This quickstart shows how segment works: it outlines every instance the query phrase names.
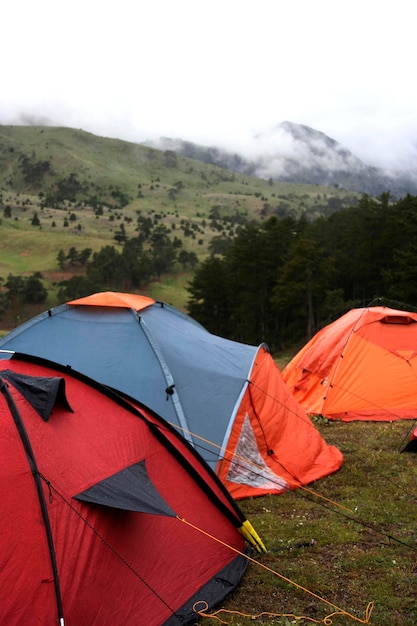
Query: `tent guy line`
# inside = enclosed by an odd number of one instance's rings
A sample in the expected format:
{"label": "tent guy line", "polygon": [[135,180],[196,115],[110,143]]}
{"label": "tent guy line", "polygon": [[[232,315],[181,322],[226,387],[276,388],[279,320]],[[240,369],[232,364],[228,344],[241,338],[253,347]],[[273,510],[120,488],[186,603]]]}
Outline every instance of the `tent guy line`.
{"label": "tent guy line", "polygon": [[324,503],[320,502],[316,502],[312,499],[302,493],[297,493],[298,497],[306,499],[328,509],[346,519],[351,522],[353,522],[367,529],[373,533],[380,535],[391,541],[408,548],[413,551],[417,551],[417,546],[404,541],[395,536],[380,530],[374,528],[371,523],[348,515],[340,512],[329,507]]}
{"label": "tent guy line", "polygon": [[[357,513],[358,506],[353,509],[346,506],[318,492],[300,484],[297,484],[295,489],[288,488],[287,491],[292,493],[297,497],[304,498],[333,512],[340,515],[346,519],[368,529],[373,532],[413,550],[417,550],[417,547],[401,540],[394,536],[375,529],[370,523],[358,518],[340,513],[337,509],[345,510],[348,513]],[[256,475],[256,469],[261,469],[253,463],[253,471]],[[368,462],[359,459],[366,467],[370,467]],[[399,485],[390,480],[388,481],[398,489]],[[330,506],[326,506],[325,502],[336,507],[336,510]],[[247,459],[242,458],[246,468]],[[308,494],[314,497],[309,497],[303,494]],[[403,490],[408,495],[414,495],[407,492]],[[235,463],[240,463],[236,459]],[[384,474],[380,473],[384,478]],[[196,436],[197,440],[200,437]]]}
{"label": "tent guy line", "polygon": [[[235,465],[245,468],[249,464],[254,475],[262,476],[262,467],[252,460],[234,453],[226,448],[220,448],[220,452],[222,457],[229,455]],[[353,510],[322,494],[304,485],[294,477],[294,482],[284,491],[290,491],[292,492],[297,489],[307,492],[336,506],[349,512],[354,512]],[[195,447],[201,450],[209,450],[209,448],[205,448],[200,442],[207,443],[211,446],[218,447],[215,443],[205,439],[190,431],[186,431],[195,439]],[[287,472],[290,473],[290,470],[283,465],[278,459],[274,458],[273,459],[276,463]],[[172,426],[182,433],[184,429],[175,424],[168,422]],[[270,458],[274,455],[270,454]],[[277,486],[279,484],[277,480]]]}
{"label": "tent guy line", "polygon": [[199,616],[218,620],[223,624],[227,624],[218,616],[225,614],[230,614],[237,615],[243,618],[248,618],[255,620],[263,617],[274,618],[286,618],[296,620],[306,620],[313,623],[329,625],[333,624],[333,618],[338,615],[348,617],[362,624],[369,624],[374,607],[374,602],[369,602],[365,611],[365,619],[359,618],[341,609],[326,615],[323,619],[319,620],[303,615],[296,615],[293,613],[274,613],[265,611],[255,614],[249,614],[238,611],[232,611],[225,609],[218,609],[209,613],[206,603],[199,603],[204,605],[199,610],[196,603],[194,609]]}
{"label": "tent guy line", "polygon": [[170,611],[172,611],[172,609],[147,582],[133,566],[129,562],[126,558],[122,556],[118,550],[86,519],[69,501],[46,477],[39,473],[39,477],[44,481],[50,491],[56,494],[81,520],[100,540],[108,548],[109,548],[118,559],[143,583],[165,604]]}
{"label": "tent guy line", "polygon": [[[401,485],[396,482],[387,474],[382,471],[378,466],[372,465],[365,459],[356,454],[354,450],[349,450],[349,456],[354,457],[357,462],[362,464],[365,468],[372,471],[372,473],[380,477],[397,491],[399,490],[409,497],[415,497],[415,492],[412,492],[406,489]],[[408,434],[413,431],[414,427],[410,430],[408,430]],[[399,448],[396,452],[400,452]],[[404,437],[403,441],[406,439]]]}
{"label": "tent guy line", "polygon": [[[369,623],[373,608],[373,602],[369,602],[365,613],[365,621],[339,607],[330,601],[312,591],[289,578],[281,574],[275,570],[251,557],[250,555],[244,555],[247,560],[258,566],[295,587],[334,609],[338,612],[331,615],[345,615],[353,620],[363,624]],[[204,533],[216,541],[220,541],[208,533]],[[206,617],[211,617],[203,612],[197,614]],[[328,617],[327,615],[322,622],[326,624]],[[233,547],[232,551],[236,551]]]}
{"label": "tent guy line", "polygon": [[[243,557],[248,561],[266,570],[290,584],[336,610],[338,614],[347,616],[354,620],[364,624],[368,623],[372,610],[367,609],[368,618],[364,621],[337,606],[328,600],[276,571],[253,558],[245,552],[240,551],[182,517],[176,514],[176,519],[209,538]],[[171,612],[175,614],[173,610],[157,592],[156,590],[152,588],[136,569],[106,539],[65,497],[45,476],[38,472],[39,476],[45,483],[50,491],[54,492],[90,529],[139,580],[146,585]],[[197,600],[193,606],[193,608],[198,615],[208,617],[207,613],[201,610],[196,610],[198,603],[208,604],[204,601]],[[367,606],[370,607],[372,603]]]}
{"label": "tent guy line", "polygon": [[[118,550],[80,513],[68,500],[46,477],[39,473],[39,477],[44,481],[50,491],[54,492],[81,520],[100,540],[132,573],[136,577],[162,602],[173,615],[175,615],[175,611],[173,609],[164,599],[131,564],[126,558],[122,556]],[[178,520],[182,521],[177,515]],[[242,556],[245,556],[242,551]]]}

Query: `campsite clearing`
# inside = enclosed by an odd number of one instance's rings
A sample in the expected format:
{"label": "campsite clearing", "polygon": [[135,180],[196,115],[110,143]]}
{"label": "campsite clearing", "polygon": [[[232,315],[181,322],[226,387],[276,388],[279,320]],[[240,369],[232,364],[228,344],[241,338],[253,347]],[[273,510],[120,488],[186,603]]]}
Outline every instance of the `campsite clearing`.
{"label": "campsite clearing", "polygon": [[[255,557],[262,565],[312,591],[333,604],[363,621],[369,601],[375,604],[369,623],[375,626],[414,626],[417,622],[417,604],[415,596],[417,569],[416,498],[417,454],[399,452],[412,426],[410,420],[388,423],[354,422],[349,423],[333,422],[320,418],[314,421],[327,442],[338,447],[344,453],[344,463],[340,471],[308,486],[330,502],[302,490],[240,501],[240,506],[260,533],[269,551],[263,557]],[[319,623],[336,610],[256,564],[251,563],[238,588],[221,607],[237,614],[222,613],[218,615],[226,624],[243,626],[254,624],[273,626],[278,625]],[[309,617],[305,621],[265,615],[254,620],[248,617],[262,613],[291,614]],[[360,623],[347,616],[336,615],[331,618],[333,626],[344,626]],[[349,509],[337,508],[332,501]],[[203,624],[219,622],[203,620]]]}

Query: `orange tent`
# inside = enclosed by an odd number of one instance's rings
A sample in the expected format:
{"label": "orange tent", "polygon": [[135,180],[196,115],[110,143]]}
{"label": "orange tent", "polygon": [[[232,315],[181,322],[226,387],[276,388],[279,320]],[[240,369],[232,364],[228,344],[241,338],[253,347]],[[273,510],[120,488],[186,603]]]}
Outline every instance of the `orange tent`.
{"label": "orange tent", "polygon": [[417,419],[417,314],[385,307],[374,307],[353,309],[317,333],[282,370],[282,377],[301,405],[310,415],[322,415],[330,419],[346,421],[360,420],[389,421],[400,419]]}

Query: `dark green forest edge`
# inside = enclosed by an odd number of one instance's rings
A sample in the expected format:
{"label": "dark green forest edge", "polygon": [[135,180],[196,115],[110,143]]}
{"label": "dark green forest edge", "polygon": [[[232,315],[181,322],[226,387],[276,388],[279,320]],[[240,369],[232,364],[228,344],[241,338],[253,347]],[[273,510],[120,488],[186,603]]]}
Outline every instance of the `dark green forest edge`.
{"label": "dark green forest edge", "polygon": [[129,291],[153,295],[158,284],[177,281],[182,297],[174,301],[212,332],[242,342],[257,344],[265,340],[273,351],[304,340],[350,307],[375,303],[411,309],[417,306],[416,254],[417,198],[409,195],[400,199],[392,199],[389,189],[377,199],[339,189],[265,181],[241,175],[216,167],[136,144],[99,137],[71,129],[40,127],[0,127],[0,217],[2,260],[0,267],[0,321],[4,328],[52,305],[102,290]]}

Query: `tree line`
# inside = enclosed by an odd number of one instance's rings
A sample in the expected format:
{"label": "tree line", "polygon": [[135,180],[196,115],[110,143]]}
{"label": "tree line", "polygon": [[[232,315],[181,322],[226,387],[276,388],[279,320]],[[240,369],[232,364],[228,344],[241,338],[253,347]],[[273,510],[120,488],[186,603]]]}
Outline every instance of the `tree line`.
{"label": "tree line", "polygon": [[[60,268],[80,266],[80,274],[58,284],[58,300],[63,302],[101,290],[137,291],[162,274],[171,273],[177,265],[193,272],[188,288],[188,312],[211,332],[238,341],[255,344],[266,341],[273,350],[282,349],[286,345],[308,339],[320,328],[352,307],[365,306],[374,301],[389,303],[396,308],[417,308],[417,197],[409,195],[394,202],[388,192],[375,199],[364,195],[357,205],[316,219],[272,216],[261,221],[242,220],[234,236],[214,235],[209,245],[207,258],[199,264],[196,254],[183,249],[181,241],[162,223],[154,224],[145,216],[138,215],[137,236],[119,242],[118,248],[108,245],[93,253],[91,249],[59,251],[57,262]],[[47,295],[40,273],[27,277],[9,276],[1,286],[0,312],[6,310],[14,298],[37,304],[46,301]]]}
{"label": "tree line", "polygon": [[358,205],[309,222],[303,217],[299,219],[273,217],[262,223],[249,221],[222,255],[212,254],[197,268],[189,287],[189,313],[214,333],[239,341],[257,344],[265,340],[272,349],[279,349],[289,343],[308,339],[321,327],[352,307],[365,306],[376,300],[380,302],[389,300],[395,308],[417,308],[417,197],[409,195],[394,203],[388,192],[375,199],[364,195]]}
{"label": "tree line", "polygon": [[95,291],[111,289],[119,291],[128,291],[140,289],[154,278],[158,279],[162,274],[172,272],[175,264],[181,265],[183,269],[195,267],[198,262],[197,254],[183,249],[181,240],[176,237],[172,238],[169,230],[164,224],[160,224],[154,228],[142,232],[136,237],[126,238],[120,250],[111,245],[104,246],[97,252],[93,253],[88,249],[79,252],[72,247],[66,255],[62,250],[58,254],[57,260],[62,270],[67,263],[73,265],[77,263],[85,266],[85,272],[81,275],[74,275],[69,279],[60,283],[58,296],[61,301],[65,301],[90,294]]}

